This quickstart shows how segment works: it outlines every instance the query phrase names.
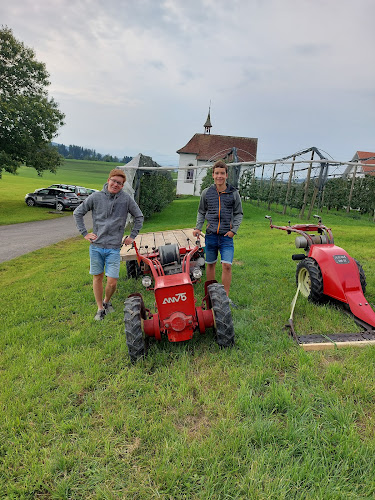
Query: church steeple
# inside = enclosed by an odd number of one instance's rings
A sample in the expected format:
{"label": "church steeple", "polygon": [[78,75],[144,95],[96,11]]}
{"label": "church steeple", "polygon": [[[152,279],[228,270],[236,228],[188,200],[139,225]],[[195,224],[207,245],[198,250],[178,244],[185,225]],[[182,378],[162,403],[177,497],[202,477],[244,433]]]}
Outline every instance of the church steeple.
{"label": "church steeple", "polygon": [[212,126],[210,116],[210,105],[209,108],[208,115],[206,121],[204,125],[205,133],[210,134],[210,130]]}

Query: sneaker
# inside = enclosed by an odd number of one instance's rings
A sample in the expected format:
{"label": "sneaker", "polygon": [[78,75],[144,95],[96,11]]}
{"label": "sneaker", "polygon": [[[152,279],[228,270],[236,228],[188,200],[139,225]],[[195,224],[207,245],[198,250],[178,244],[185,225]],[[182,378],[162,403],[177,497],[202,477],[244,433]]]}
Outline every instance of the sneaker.
{"label": "sneaker", "polygon": [[228,297],[228,299],[230,307],[235,308],[239,307]]}
{"label": "sneaker", "polygon": [[103,302],[103,306],[106,314],[112,313],[116,311],[115,310],[114,307],[113,307],[111,302],[105,303],[107,302]]}
{"label": "sneaker", "polygon": [[94,320],[99,321],[103,320],[106,314],[106,310],[104,309],[100,310],[99,309],[94,317]]}

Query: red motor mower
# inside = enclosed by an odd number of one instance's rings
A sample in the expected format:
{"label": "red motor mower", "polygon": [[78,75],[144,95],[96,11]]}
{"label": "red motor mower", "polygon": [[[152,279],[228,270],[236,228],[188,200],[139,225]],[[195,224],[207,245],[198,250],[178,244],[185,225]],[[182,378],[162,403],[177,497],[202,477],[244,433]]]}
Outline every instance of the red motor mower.
{"label": "red motor mower", "polygon": [[276,226],[272,224],[272,217],[266,216],[269,220],[271,229],[279,229],[285,231],[289,234],[293,232],[297,234],[295,242],[297,248],[304,248],[305,254],[292,255],[293,260],[299,261],[296,271],[297,292],[292,304],[292,311],[288,326],[293,336],[299,344],[310,341],[319,342],[319,336],[313,335],[302,337],[297,337],[293,323],[293,312],[299,291],[312,302],[323,303],[333,299],[346,306],[356,323],[365,329],[362,334],[342,334],[330,335],[332,343],[345,342],[349,339],[354,342],[364,340],[375,340],[375,314],[364,295],[366,287],[366,278],[362,267],[358,261],[350,256],[345,250],[335,245],[331,229],[322,224],[321,217],[316,215],[319,223],[313,224],[300,224],[284,226]]}
{"label": "red motor mower", "polygon": [[234,331],[229,301],[223,286],[215,281],[205,281],[205,296],[200,307],[196,305],[196,300],[194,296],[193,284],[201,278],[204,264],[203,250],[198,240],[193,248],[188,241],[186,248],[175,244],[169,244],[161,246],[141,255],[135,242],[133,243],[137,258],[137,274],[142,275],[142,284],[149,290],[154,290],[157,312],[154,314],[145,307],[141,294],[136,293],[129,296],[124,302],[126,340],[131,361],[135,362],[146,355],[146,341],[150,336],[160,341],[163,334],[167,335],[169,341],[174,342],[190,340],[196,330],[203,334],[209,328],[215,328],[217,343],[222,347],[231,347],[234,343]]}

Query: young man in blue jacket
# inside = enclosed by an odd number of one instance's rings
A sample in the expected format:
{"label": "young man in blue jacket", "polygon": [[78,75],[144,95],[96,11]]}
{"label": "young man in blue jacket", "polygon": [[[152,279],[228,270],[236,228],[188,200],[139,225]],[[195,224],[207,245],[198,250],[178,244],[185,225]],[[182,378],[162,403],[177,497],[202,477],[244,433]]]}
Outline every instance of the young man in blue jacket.
{"label": "young man in blue jacket", "polygon": [[222,268],[222,283],[227,294],[229,294],[232,276],[232,264],[234,252],[233,238],[237,233],[243,217],[242,205],[239,193],[237,189],[227,184],[228,172],[228,167],[224,161],[220,160],[214,164],[212,173],[214,184],[202,191],[198,211],[196,227],[192,234],[199,236],[205,220],[207,221],[205,240],[206,264],[206,276],[207,280],[215,280],[215,271],[218,254],[220,251]]}
{"label": "young man in blue jacket", "polygon": [[[105,315],[114,311],[111,301],[112,296],[116,290],[120,267],[120,252],[122,244],[128,245],[132,243],[142,227],[143,223],[143,214],[134,200],[122,189],[126,180],[125,173],[120,169],[113,169],[109,174],[108,180],[101,191],[92,193],[73,213],[78,230],[86,240],[90,241],[90,273],[93,277],[93,290],[98,309],[94,319],[99,321],[104,319]],[[128,213],[134,217],[134,226],[129,237],[123,238]],[[83,217],[88,211],[92,211],[93,231],[89,233],[86,228]],[[103,285],[104,271],[107,277],[103,301]]]}

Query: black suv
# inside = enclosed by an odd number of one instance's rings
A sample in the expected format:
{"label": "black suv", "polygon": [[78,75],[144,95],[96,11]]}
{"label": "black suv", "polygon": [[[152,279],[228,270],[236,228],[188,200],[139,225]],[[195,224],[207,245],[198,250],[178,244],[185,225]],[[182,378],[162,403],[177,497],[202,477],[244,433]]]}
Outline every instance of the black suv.
{"label": "black suv", "polygon": [[65,209],[69,209],[73,210],[80,205],[80,201],[76,194],[68,190],[53,188],[44,188],[34,191],[36,192],[25,194],[25,201],[28,206],[32,206],[36,205],[47,206],[55,207],[57,210],[61,211]]}

